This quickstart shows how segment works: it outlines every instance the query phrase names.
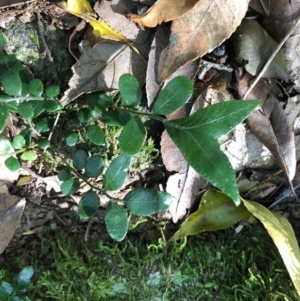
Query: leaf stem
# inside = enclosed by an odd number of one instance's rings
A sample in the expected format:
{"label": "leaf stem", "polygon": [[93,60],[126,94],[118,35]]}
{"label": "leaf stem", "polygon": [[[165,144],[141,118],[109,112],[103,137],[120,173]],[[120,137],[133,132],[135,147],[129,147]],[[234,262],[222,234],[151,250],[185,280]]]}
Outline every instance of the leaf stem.
{"label": "leaf stem", "polygon": [[136,111],[129,109],[114,107],[116,110],[132,113],[138,115],[145,116],[159,121],[164,122],[166,119],[157,115],[151,114],[152,113],[147,113]]}
{"label": "leaf stem", "polygon": [[28,101],[33,100],[40,101],[44,101],[45,99],[50,100],[56,100],[55,98],[51,97],[41,97],[33,96],[27,97],[23,96],[19,97],[1,96],[0,97],[0,103],[5,103],[15,101]]}

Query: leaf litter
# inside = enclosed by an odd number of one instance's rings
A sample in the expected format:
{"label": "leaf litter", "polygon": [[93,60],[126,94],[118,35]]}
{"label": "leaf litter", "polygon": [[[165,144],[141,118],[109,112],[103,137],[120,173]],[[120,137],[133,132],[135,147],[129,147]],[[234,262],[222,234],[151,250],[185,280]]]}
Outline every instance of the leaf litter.
{"label": "leaf litter", "polygon": [[[220,8],[217,1],[194,1],[195,6],[183,12],[182,16],[172,16],[174,20],[171,25],[171,32],[161,52],[155,51],[150,52],[148,67],[139,55],[128,46],[133,41],[138,50],[142,53],[143,57],[148,57],[151,40],[151,31],[141,31],[134,23],[129,21],[125,16],[131,9],[125,9],[120,13],[119,9],[124,1],[103,2],[97,11],[101,18],[109,24],[110,28],[121,34],[116,40],[124,42],[104,41],[91,47],[86,40],[80,44],[82,55],[78,63],[73,67],[74,75],[70,83],[70,87],[62,100],[65,105],[84,93],[89,93],[93,91],[117,89],[118,77],[127,72],[135,74],[141,83],[145,82],[147,67],[147,78],[153,78],[153,83],[145,87],[153,102],[162,87],[162,82],[187,63],[194,63],[196,59],[210,52],[230,36],[241,22],[248,7],[249,1],[225,1]],[[295,157],[295,149],[293,132],[285,117],[285,112],[278,102],[277,94],[267,86],[263,88],[254,90],[253,98],[261,97],[266,100],[266,106],[262,105],[260,114],[264,115],[260,125],[255,121],[255,125],[260,133],[260,126],[266,122],[273,135],[265,134],[266,139],[265,144],[275,144],[277,163],[284,168],[288,178],[292,180],[294,175]],[[294,13],[298,11],[296,1],[286,1],[273,2],[268,8],[264,5],[262,10],[267,16],[270,25],[265,27],[273,38],[279,43],[283,36],[290,27],[290,23],[295,21]],[[296,30],[292,44],[287,43],[284,53],[288,59],[288,70],[290,75],[295,81],[297,90],[297,57],[298,45],[298,34]],[[282,12],[282,7],[286,8],[284,15],[290,18],[290,22],[283,22],[284,26],[279,25],[273,26],[278,14]],[[276,127],[278,123],[283,124],[288,134],[286,138]],[[89,7],[84,9],[87,22],[95,19],[89,19],[92,12]],[[166,21],[166,17],[156,16],[154,22],[160,23]],[[105,18],[106,8],[115,17]],[[160,46],[161,41],[157,38],[153,48]],[[119,26],[110,22],[122,19]],[[172,128],[172,123],[165,122],[166,127]],[[162,0],[156,3],[157,6],[167,2]],[[190,78],[194,78],[193,71],[190,71]],[[149,10],[149,15],[153,14],[154,8]],[[276,27],[280,26],[277,31],[280,35],[276,36]],[[196,69],[196,65],[191,64],[192,70]],[[261,24],[268,24],[267,19]],[[183,170],[188,170],[185,164]],[[155,86],[154,92],[150,91]],[[259,1],[263,4],[267,1]],[[159,67],[156,66],[159,60]],[[252,63],[251,56],[249,60]]]}

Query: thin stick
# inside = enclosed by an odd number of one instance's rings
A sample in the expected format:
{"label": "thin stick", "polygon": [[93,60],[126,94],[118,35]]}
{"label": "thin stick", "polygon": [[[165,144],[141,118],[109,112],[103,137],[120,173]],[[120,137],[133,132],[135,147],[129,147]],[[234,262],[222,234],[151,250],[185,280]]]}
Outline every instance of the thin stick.
{"label": "thin stick", "polygon": [[261,78],[272,61],[282,47],[283,45],[291,35],[300,22],[300,17],[299,17],[296,23],[287,34],[281,42],[277,47],[269,59],[265,64],[263,68],[251,85],[246,92],[243,97],[243,99],[247,99],[248,96],[257,83]]}

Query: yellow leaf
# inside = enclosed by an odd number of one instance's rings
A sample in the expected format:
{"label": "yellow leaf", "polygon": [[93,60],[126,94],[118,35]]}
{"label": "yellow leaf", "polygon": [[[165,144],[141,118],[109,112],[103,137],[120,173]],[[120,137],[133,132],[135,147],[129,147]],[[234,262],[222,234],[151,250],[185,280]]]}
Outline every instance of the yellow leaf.
{"label": "yellow leaf", "polygon": [[82,18],[82,14],[89,14],[92,16],[96,16],[96,15],[92,8],[87,0],[68,0],[68,2],[60,2],[59,5],[65,9],[70,13],[78,17]]}
{"label": "yellow leaf", "polygon": [[194,235],[204,231],[215,231],[228,228],[243,219],[251,215],[243,204],[236,206],[233,202],[228,196],[221,192],[212,189],[207,191],[203,196],[200,203],[198,210],[194,213],[189,216],[186,221],[183,222],[180,228],[173,236],[170,240],[177,240],[185,236],[190,235]]}
{"label": "yellow leaf", "polygon": [[18,180],[18,181],[16,185],[18,186],[22,186],[27,184],[31,182],[32,181],[32,177],[30,176],[24,176],[22,177]]}
{"label": "yellow leaf", "polygon": [[261,221],[271,237],[279,251],[285,265],[297,291],[300,297],[300,253],[298,244],[293,229],[288,220],[284,217],[274,212],[272,212],[260,204],[252,201],[248,201],[241,199],[246,207],[255,217]]}
{"label": "yellow leaf", "polygon": [[146,61],[137,48],[123,35],[112,28],[102,19],[96,20],[97,16],[91,7],[87,0],[68,0],[68,2],[60,2],[59,4],[70,13],[74,15],[83,19],[93,27],[93,34],[97,36],[105,39],[124,42],[134,51],[146,62]]}

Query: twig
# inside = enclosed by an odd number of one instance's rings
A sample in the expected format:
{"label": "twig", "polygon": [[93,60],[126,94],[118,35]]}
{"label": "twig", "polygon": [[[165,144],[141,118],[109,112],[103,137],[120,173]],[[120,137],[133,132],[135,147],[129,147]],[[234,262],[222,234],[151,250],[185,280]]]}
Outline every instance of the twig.
{"label": "twig", "polygon": [[[268,209],[270,209],[277,205],[279,203],[284,199],[289,196],[293,196],[292,195],[294,196],[294,192],[293,191],[289,191],[288,189],[287,193],[285,193],[278,199],[269,206]],[[300,186],[300,184],[299,184],[293,189],[295,190],[299,188]]]}
{"label": "twig", "polygon": [[277,47],[273,53],[265,64],[263,68],[258,75],[246,92],[243,97],[246,100],[249,94],[261,78],[267,69],[274,58],[287,40],[291,35],[300,22],[300,18],[299,16],[296,23],[287,34],[281,42]]}

